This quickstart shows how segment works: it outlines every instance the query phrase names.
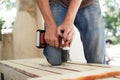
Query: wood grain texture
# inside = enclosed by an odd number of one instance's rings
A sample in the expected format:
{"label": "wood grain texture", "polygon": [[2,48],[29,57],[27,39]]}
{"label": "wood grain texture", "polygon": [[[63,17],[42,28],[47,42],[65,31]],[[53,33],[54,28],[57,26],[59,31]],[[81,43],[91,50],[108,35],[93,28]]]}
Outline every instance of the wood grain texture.
{"label": "wood grain texture", "polygon": [[120,71],[116,71],[114,72],[110,72],[101,74],[88,76],[76,78],[71,79],[67,78],[69,79],[62,79],[65,80],[94,80],[106,78],[111,77],[120,76]]}
{"label": "wood grain texture", "polygon": [[[51,66],[46,60],[46,59],[37,58],[35,59],[24,59],[12,60],[0,61],[0,68],[1,72],[5,75],[5,80],[49,80],[47,79],[52,80],[120,80],[120,70],[119,66],[114,66],[99,64],[89,64],[70,62],[65,63],[59,66]],[[11,73],[12,71],[12,75]]]}

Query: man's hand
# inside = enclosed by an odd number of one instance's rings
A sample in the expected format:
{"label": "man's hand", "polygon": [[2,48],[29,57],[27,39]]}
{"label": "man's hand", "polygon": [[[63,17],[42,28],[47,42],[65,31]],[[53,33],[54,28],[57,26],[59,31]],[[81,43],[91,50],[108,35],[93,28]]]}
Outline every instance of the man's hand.
{"label": "man's hand", "polygon": [[63,37],[64,41],[67,47],[68,46],[69,46],[73,39],[75,33],[74,30],[73,25],[69,25],[63,24],[59,26],[57,30],[57,35],[61,37]]}
{"label": "man's hand", "polygon": [[[65,42],[67,45],[70,44],[73,38],[75,31],[74,33],[74,29],[73,26],[76,15],[82,1],[83,0],[71,0],[70,4],[67,11],[65,18],[62,24],[58,27],[58,31],[57,32],[59,36],[63,37]],[[61,30],[62,31],[64,31],[63,35],[62,33]]]}
{"label": "man's hand", "polygon": [[50,45],[51,46],[55,47],[59,47],[59,45],[57,33],[57,28],[56,27],[52,28],[54,27],[51,28],[53,29],[47,28],[45,34],[45,39],[46,43]]}
{"label": "man's hand", "polygon": [[39,8],[41,12],[45,22],[46,30],[45,35],[45,39],[46,43],[54,47],[58,47],[59,46],[57,34],[57,27],[55,21],[54,21],[52,13],[50,8],[49,1],[50,0],[37,0]]}
{"label": "man's hand", "polygon": [[[60,36],[64,38],[65,43],[67,44],[71,43],[72,39],[73,39],[74,31],[73,25],[75,17],[76,17],[76,14],[79,8],[82,1],[83,0],[71,0],[70,4],[68,8],[67,13],[63,22],[58,28],[57,30],[56,24],[53,17],[50,7],[49,2],[49,0],[37,0],[39,8],[43,16],[45,23],[46,27],[46,31],[45,36],[46,43],[54,47],[58,47],[59,45],[58,41],[58,37]],[[61,32],[63,29],[64,33],[62,34]],[[57,36],[58,33],[59,36]]]}

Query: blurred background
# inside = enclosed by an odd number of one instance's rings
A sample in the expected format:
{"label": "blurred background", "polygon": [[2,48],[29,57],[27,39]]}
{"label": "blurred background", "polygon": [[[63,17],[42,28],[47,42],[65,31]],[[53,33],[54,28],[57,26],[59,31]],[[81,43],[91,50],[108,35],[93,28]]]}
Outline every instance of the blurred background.
{"label": "blurred background", "polygon": [[[35,1],[37,0],[0,0],[0,58],[1,60],[16,59],[31,58],[35,58],[44,57],[42,54],[42,49],[37,49],[36,46],[36,30],[39,29],[43,29],[44,23],[41,14]],[[100,2],[101,9],[105,24],[105,32],[106,40],[108,39],[112,40],[113,43],[110,49],[111,55],[112,55],[112,59],[110,63],[110,65],[120,65],[120,50],[119,52],[120,46],[120,0],[99,0]],[[71,48],[71,54],[73,61],[76,61],[85,62],[84,56],[82,48],[82,43],[77,39],[79,35],[80,34],[77,34],[75,39],[72,46],[77,46],[74,44],[79,44],[77,43],[81,44],[75,48],[76,49]],[[77,33],[77,29],[76,32]]]}

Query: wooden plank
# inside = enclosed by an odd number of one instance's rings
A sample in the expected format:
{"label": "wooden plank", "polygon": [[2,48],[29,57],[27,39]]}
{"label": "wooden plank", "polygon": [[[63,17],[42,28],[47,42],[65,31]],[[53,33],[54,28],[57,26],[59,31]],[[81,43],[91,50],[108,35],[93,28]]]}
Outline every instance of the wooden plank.
{"label": "wooden plank", "polygon": [[[28,73],[28,75],[33,73],[33,78],[34,76],[37,77],[38,75],[38,77],[46,75],[46,76],[49,75],[56,75],[54,74],[58,75],[55,73],[49,72],[44,70],[32,67],[19,64],[13,63],[9,61],[4,61],[4,64],[7,68],[7,66],[13,69],[13,70],[17,70],[18,72],[24,73]],[[21,71],[19,71],[19,70],[20,70]],[[42,73],[42,74],[41,75],[41,73]]]}
{"label": "wooden plank", "polygon": [[[79,72],[89,70],[97,69],[106,68],[106,67],[105,67],[101,66],[103,67],[99,66],[100,67],[96,66],[90,67],[92,66],[85,64],[87,65],[83,64],[74,64],[70,63],[64,64],[60,66],[50,66],[49,64],[45,64],[37,63],[38,64],[25,61],[20,62],[22,61],[10,61],[12,62],[16,62],[14,63],[19,64],[27,66],[36,68],[40,69],[44,69],[50,71],[48,70],[53,71],[57,71],[56,74],[57,72],[61,74],[67,73],[64,71],[70,72],[68,71]],[[107,68],[108,68],[109,67],[107,67]],[[62,70],[62,71],[61,72],[61,70]]]}
{"label": "wooden plank", "polygon": [[[47,79],[52,80],[78,80],[82,78],[87,78],[93,76],[100,76],[105,77],[102,75],[106,74],[110,75],[112,73],[116,73],[116,74],[109,76],[108,76],[103,79],[116,79],[114,80],[118,79],[118,75],[120,75],[120,70],[118,66],[112,66],[100,64],[86,64],[71,62],[64,63],[63,65],[59,66],[52,66],[45,60],[47,59],[43,59],[37,58],[35,59],[24,59],[14,60],[0,61],[0,68],[2,69],[1,72],[3,72],[5,75],[5,80],[12,80],[10,79],[15,80],[49,80]],[[10,74],[11,71],[14,74]],[[117,78],[116,78],[112,76],[117,76]],[[15,78],[12,76],[16,76]],[[102,80],[101,78],[100,80]]]}
{"label": "wooden plank", "polygon": [[4,77],[0,79],[2,80],[26,80],[27,78],[31,78],[30,77],[19,72],[7,67],[4,66],[2,67],[3,71],[2,72],[4,76]]}
{"label": "wooden plank", "polygon": [[[32,59],[32,60],[27,61],[29,60],[23,60],[25,61],[21,60],[23,61],[18,60],[12,61],[14,60],[10,61],[13,62],[24,65],[28,66],[32,66],[46,69],[54,71],[52,70],[57,71],[58,71],[60,74],[61,72],[62,71],[59,72],[59,68],[61,70],[63,70],[66,71],[65,70],[78,72],[91,70],[105,68],[112,68],[110,66],[106,65],[92,64],[85,64],[75,63],[69,62],[64,64],[60,66],[51,66],[46,62],[47,63],[43,62],[45,63],[42,62],[42,63],[38,61],[43,61],[41,59],[37,59],[37,62],[36,59]],[[64,73],[65,72],[62,73],[63,75]]]}
{"label": "wooden plank", "polygon": [[68,69],[70,70],[66,69],[63,69],[59,67],[56,67],[49,65],[37,64],[24,62],[19,62],[19,63],[15,61],[16,62],[11,61],[10,62],[14,63],[25,66],[33,68],[44,71],[57,74],[62,75],[68,73],[77,72],[81,72],[79,70],[73,69]]}
{"label": "wooden plank", "polygon": [[115,79],[120,80],[120,78],[118,77],[113,77],[116,76],[120,76],[120,72],[119,68],[113,68],[109,69],[105,68],[107,69],[103,69],[88,71],[76,73],[67,74],[63,75],[59,76],[61,75],[56,76],[52,76],[39,78],[36,78],[32,79],[34,78],[28,79],[26,80],[48,80],[46,79],[53,80],[102,80],[107,79],[105,80],[112,78],[110,79],[117,80]]}

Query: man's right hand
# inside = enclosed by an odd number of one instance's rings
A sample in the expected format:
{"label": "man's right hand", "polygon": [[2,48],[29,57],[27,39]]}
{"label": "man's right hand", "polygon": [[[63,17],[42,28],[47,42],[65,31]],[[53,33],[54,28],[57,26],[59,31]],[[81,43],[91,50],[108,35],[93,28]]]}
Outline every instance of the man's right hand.
{"label": "man's right hand", "polygon": [[59,45],[57,33],[57,27],[54,27],[50,28],[50,27],[46,29],[45,36],[45,40],[48,45],[58,48],[56,47],[59,47]]}
{"label": "man's right hand", "polygon": [[58,39],[57,32],[57,27],[55,21],[54,21],[52,13],[50,8],[49,1],[50,0],[37,0],[38,6],[41,12],[45,22],[46,30],[45,35],[45,39],[46,43],[50,45],[51,46],[55,47],[59,47]]}

